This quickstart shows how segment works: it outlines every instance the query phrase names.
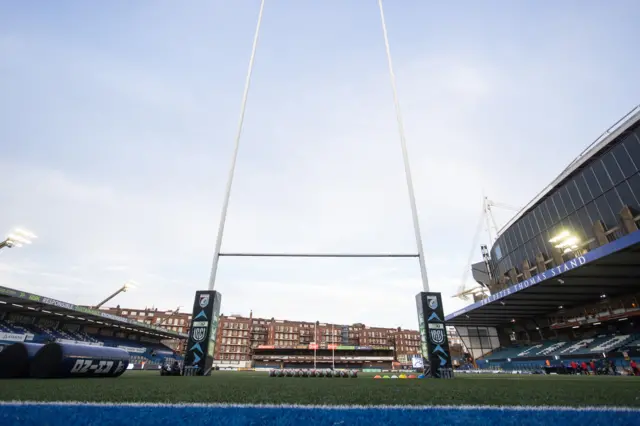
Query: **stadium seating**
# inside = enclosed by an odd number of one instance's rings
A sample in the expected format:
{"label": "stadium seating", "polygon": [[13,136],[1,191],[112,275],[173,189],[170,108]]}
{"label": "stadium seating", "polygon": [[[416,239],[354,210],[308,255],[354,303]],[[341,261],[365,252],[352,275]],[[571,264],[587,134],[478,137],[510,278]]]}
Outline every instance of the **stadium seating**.
{"label": "stadium seating", "polygon": [[157,343],[142,343],[128,339],[108,338],[100,336],[92,336],[82,331],[71,331],[58,328],[57,329],[31,324],[19,324],[7,319],[0,320],[0,332],[8,333],[25,334],[30,335],[28,340],[35,343],[42,343],[60,339],[78,342],[86,342],[92,344],[104,344],[105,346],[122,347],[128,348],[131,355],[131,363],[144,363],[152,366],[155,365],[159,366],[165,363],[172,363],[175,361],[182,362],[182,357],[175,355],[171,349],[164,345]]}
{"label": "stadium seating", "polygon": [[549,357],[558,356],[576,358],[583,356],[586,362],[595,356],[619,350],[625,347],[640,347],[640,334],[618,334],[616,335],[603,335],[571,341],[546,341],[527,346],[517,345],[505,348],[498,348],[478,360],[478,368],[487,368],[497,365],[503,365],[507,368],[513,365],[515,369],[524,368],[534,368],[539,365],[541,361],[527,361],[532,358]]}
{"label": "stadium seating", "polygon": [[633,348],[640,349],[640,335],[637,335],[635,339],[630,341],[624,345],[623,344],[622,349],[631,349]]}

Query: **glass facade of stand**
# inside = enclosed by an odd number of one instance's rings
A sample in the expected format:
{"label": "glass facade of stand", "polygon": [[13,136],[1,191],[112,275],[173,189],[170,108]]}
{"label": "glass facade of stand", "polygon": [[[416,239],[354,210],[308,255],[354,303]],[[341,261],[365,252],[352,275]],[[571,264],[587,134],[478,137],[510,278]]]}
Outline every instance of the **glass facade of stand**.
{"label": "glass facade of stand", "polygon": [[520,273],[524,260],[528,260],[530,265],[534,266],[536,253],[550,255],[552,247],[549,241],[563,230],[567,230],[584,242],[593,237],[593,223],[598,220],[602,221],[606,229],[610,229],[620,224],[619,214],[625,205],[630,207],[635,217],[640,211],[640,126],[636,124],[617,138],[613,143],[593,157],[535,205],[522,217],[502,233],[491,249],[491,268],[494,276],[505,275],[513,267]]}

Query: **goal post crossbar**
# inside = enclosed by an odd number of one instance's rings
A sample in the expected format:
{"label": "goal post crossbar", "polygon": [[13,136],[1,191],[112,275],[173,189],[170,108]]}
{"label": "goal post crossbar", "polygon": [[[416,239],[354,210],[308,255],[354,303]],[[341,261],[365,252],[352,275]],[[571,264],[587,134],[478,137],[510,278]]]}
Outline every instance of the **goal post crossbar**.
{"label": "goal post crossbar", "polygon": [[419,253],[252,253],[230,252],[228,253],[219,253],[219,256],[224,257],[279,257],[296,258],[294,257],[303,258],[419,258]]}

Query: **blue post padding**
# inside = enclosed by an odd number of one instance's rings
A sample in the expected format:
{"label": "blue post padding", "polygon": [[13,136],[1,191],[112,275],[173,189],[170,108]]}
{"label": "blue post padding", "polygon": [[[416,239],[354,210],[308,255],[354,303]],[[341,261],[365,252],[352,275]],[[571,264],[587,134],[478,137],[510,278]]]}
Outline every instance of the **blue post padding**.
{"label": "blue post padding", "polygon": [[36,354],[44,345],[45,344],[33,343],[21,343],[21,345],[22,345],[26,348],[29,359],[32,359]]}
{"label": "blue post padding", "polygon": [[86,345],[51,343],[41,348],[31,362],[31,377],[40,378],[94,377],[117,377],[126,371],[130,357],[128,352],[120,348]]}
{"label": "blue post padding", "polygon": [[40,348],[44,346],[43,344],[18,342],[8,346],[0,353],[0,378],[25,378],[29,377],[29,371],[30,363]]}

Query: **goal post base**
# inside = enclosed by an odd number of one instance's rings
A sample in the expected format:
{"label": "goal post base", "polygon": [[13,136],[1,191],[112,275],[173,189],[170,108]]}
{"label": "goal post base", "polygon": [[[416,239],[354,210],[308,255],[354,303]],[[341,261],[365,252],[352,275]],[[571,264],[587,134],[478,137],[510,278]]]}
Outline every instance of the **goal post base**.
{"label": "goal post base", "polygon": [[196,376],[201,376],[210,375],[213,363],[217,333],[221,300],[221,296],[220,292],[209,290],[196,291],[193,307],[189,335],[187,342],[184,364],[183,375]]}
{"label": "goal post base", "polygon": [[453,378],[453,370],[446,327],[444,320],[444,313],[442,303],[441,294],[434,292],[420,292],[416,297],[417,311],[418,315],[422,357],[429,365],[424,365],[425,369],[425,377],[436,378]]}

